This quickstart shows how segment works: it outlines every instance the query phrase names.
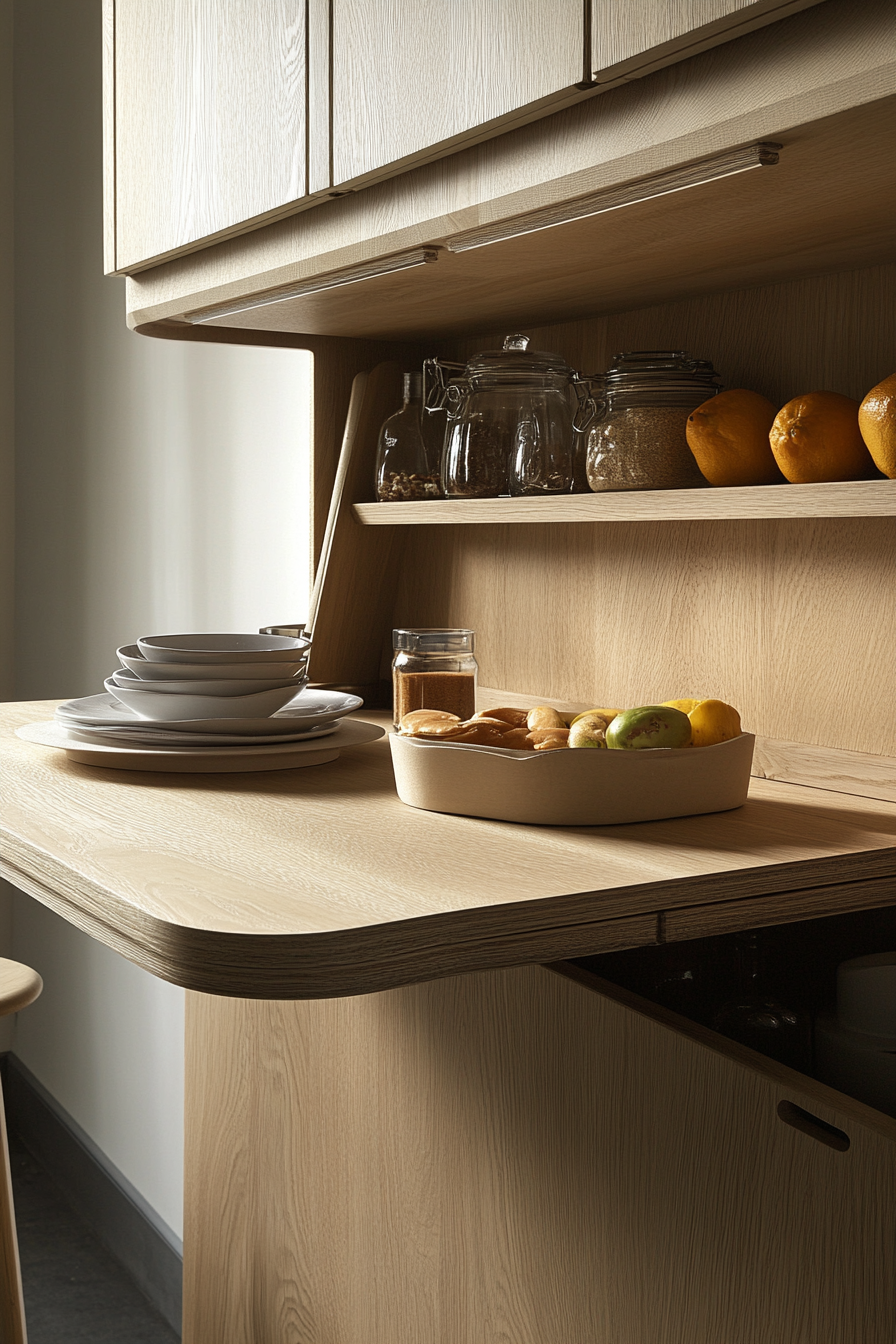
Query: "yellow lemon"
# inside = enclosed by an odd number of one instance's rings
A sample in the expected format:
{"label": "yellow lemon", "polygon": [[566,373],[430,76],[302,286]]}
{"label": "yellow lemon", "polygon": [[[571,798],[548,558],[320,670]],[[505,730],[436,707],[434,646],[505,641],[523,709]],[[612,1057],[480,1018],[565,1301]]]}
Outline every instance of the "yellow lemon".
{"label": "yellow lemon", "polygon": [[573,717],[569,721],[570,728],[581,719],[595,715],[605,720],[609,724],[622,710],[614,708],[595,708],[583,712]]}
{"label": "yellow lemon", "polygon": [[688,714],[691,723],[692,737],[692,745],[696,747],[714,745],[740,736],[742,731],[740,717],[738,711],[724,702],[714,699],[700,701]]}
{"label": "yellow lemon", "polygon": [[661,703],[666,707],[672,707],[677,709],[686,714],[690,714],[702,701],[700,698],[686,698],[682,699],[673,699]]}

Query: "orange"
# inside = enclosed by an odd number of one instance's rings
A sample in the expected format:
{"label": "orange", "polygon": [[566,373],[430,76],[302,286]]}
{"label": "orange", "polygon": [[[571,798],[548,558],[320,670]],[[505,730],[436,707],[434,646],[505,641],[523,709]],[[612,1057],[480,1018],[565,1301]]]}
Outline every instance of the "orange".
{"label": "orange", "polygon": [[702,702],[699,698],[686,698],[682,699],[673,699],[662,703],[666,707],[676,708],[687,715]]}
{"label": "orange", "polygon": [[873,474],[873,463],[859,431],[858,418],[859,402],[838,393],[821,391],[801,395],[788,402],[777,414],[769,435],[772,451],[786,479],[792,483],[804,483],[863,479]]}
{"label": "orange", "polygon": [[859,407],[858,422],[861,434],[875,464],[882,473],[891,479],[896,478],[896,372],[885,379],[869,391]]}
{"label": "orange", "polygon": [[724,702],[713,699],[707,699],[699,703],[688,715],[691,725],[692,745],[697,747],[714,745],[740,736],[742,730],[738,711]]}
{"label": "orange", "polygon": [[714,486],[740,486],[779,483],[781,476],[769,443],[769,432],[775,417],[775,407],[768,399],[749,389],[731,389],[707,400],[689,415],[686,425],[686,434],[688,445],[703,476]]}

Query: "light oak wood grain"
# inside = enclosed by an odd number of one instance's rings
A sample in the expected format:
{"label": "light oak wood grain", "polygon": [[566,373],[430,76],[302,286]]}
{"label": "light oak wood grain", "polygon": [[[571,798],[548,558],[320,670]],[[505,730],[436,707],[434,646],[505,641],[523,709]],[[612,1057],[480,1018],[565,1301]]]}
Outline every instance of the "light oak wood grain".
{"label": "light oak wood grain", "polygon": [[0,1017],[16,1013],[30,1005],[42,992],[43,983],[41,977],[30,967],[6,958],[0,958]]}
{"label": "light oak wood grain", "polygon": [[308,45],[307,98],[307,120],[308,194],[327,192],[332,185],[332,107],[331,6],[328,0],[307,0]]}
{"label": "light oak wood grain", "polygon": [[459,145],[472,130],[505,119],[528,104],[539,104],[539,111],[549,111],[583,79],[583,6],[580,0],[495,0],[485,7],[473,0],[458,0],[447,6],[436,0],[419,0],[412,6],[397,0],[333,0],[333,48],[334,72],[333,145],[334,183],[363,180],[378,169],[411,161],[426,150],[429,157]]}
{"label": "light oak wood grain", "polygon": [[761,778],[786,780],[791,783],[828,790],[896,801],[896,758],[865,752],[849,752],[798,743],[758,738],[754,752],[753,773]]}
{"label": "light oak wood grain", "polygon": [[[273,303],[213,320],[223,325],[396,339],[430,339],[501,326],[547,323],[824,271],[891,260],[894,253],[890,224],[896,205],[896,185],[879,168],[896,128],[896,99],[883,106],[865,107],[805,128],[781,129],[775,140],[783,145],[779,163],[662,196],[442,258],[440,264]],[[450,244],[454,231],[429,230],[425,238],[431,246]],[[836,178],[829,175],[832,162],[839,164]]]}
{"label": "light oak wood grain", "polygon": [[[894,94],[894,38],[891,7],[877,0],[856,8],[831,0],[813,11],[693,59],[684,79],[673,70],[660,72],[494,141],[260,230],[146,272],[127,287],[130,321],[137,326],[432,242],[665,170],[751,141],[786,137],[786,157],[778,168],[745,175],[765,181],[764,193],[789,174],[785,195],[748,222],[742,208],[754,202],[743,183],[711,234],[705,213],[692,208],[679,215],[671,197],[658,217],[648,212],[636,240],[615,216],[602,216],[594,255],[561,249],[562,260],[575,258],[550,315],[551,289],[538,289],[539,276],[507,269],[511,285],[524,287],[515,320],[532,321],[543,307],[542,320],[561,320],[583,296],[574,286],[583,261],[598,283],[584,311],[617,309],[709,289],[727,287],[880,260],[871,254],[875,196],[887,187],[876,166],[889,155],[876,109],[865,119],[862,109]],[[497,261],[488,261],[483,296],[467,293],[467,307],[453,309],[453,330],[462,330],[505,318],[508,285],[495,284]],[[422,293],[420,316],[444,327],[452,312],[432,313]],[[754,228],[764,234],[765,249],[753,253]],[[637,264],[625,264],[632,243],[643,253]],[[687,284],[678,286],[694,238]],[[867,172],[855,174],[852,167],[867,156]],[[556,258],[548,255],[543,263],[556,271]],[[862,202],[862,218],[851,213]]]}
{"label": "light oak wood grain", "polygon": [[0,1338],[4,1344],[27,1344],[27,1331],[9,1155],[7,1129],[2,1093],[0,1087]]}
{"label": "light oak wood grain", "polygon": [[476,629],[481,681],[525,694],[594,705],[640,705],[683,696],[714,696],[738,707],[745,727],[761,736],[876,755],[896,756],[896,728],[889,707],[893,698],[891,602],[896,535],[893,519],[620,523],[599,529],[585,525],[479,526],[410,530],[393,619],[394,626],[461,626]]}
{"label": "light oak wood grain", "polygon": [[[5,1344],[27,1344],[27,1332],[9,1155],[7,1130],[2,1093],[0,1089],[0,1339]],[[5,958],[0,958],[0,1017],[23,1010],[38,997],[42,989],[42,978],[29,967]]]}
{"label": "light oak wood grain", "polygon": [[116,158],[115,67],[115,0],[103,0],[102,12],[103,74],[103,256],[104,271],[108,274],[116,270]]}
{"label": "light oak wood grain", "polygon": [[622,79],[636,78],[677,60],[686,59],[723,41],[728,41],[805,9],[817,2],[783,4],[776,0],[707,0],[674,0],[670,3],[637,5],[594,3],[589,1],[593,79],[603,88]]}
{"label": "light oak wood grain", "polygon": [[[711,1049],[630,996],[626,1002],[538,967],[457,978],[358,999],[288,1005],[188,997],[187,1166],[184,1344],[303,1344],[306,1339],[364,1340],[366,1344],[555,1344],[559,1341],[629,1344],[722,1340],[729,1344],[860,1344],[887,1339],[893,1312],[894,1213],[891,1199],[896,1122],[744,1050]],[[849,1134],[850,1150],[838,1153],[780,1122],[775,1108],[785,1099]]]}
{"label": "light oak wood grain", "polygon": [[389,504],[367,502],[354,505],[353,514],[364,525],[389,526],[531,523],[584,523],[720,519],[829,518],[896,517],[896,483],[886,480],[819,484],[655,491],[625,491],[539,498],[419,501]]}
{"label": "light oak wood grain", "polygon": [[353,384],[341,454],[328,512],[327,523],[309,608],[308,629],[314,640],[309,671],[316,682],[339,682],[350,662],[354,680],[363,685],[378,681],[385,631],[391,616],[392,594],[396,583],[400,541],[387,534],[373,540],[367,530],[356,523],[351,513],[355,500],[368,496],[373,486],[379,430],[384,420],[401,406],[402,388],[401,367],[396,364],[378,364],[370,374],[357,374]]}
{"label": "light oak wood grain", "polygon": [[116,271],[140,265],[307,195],[305,0],[273,0],[261,7],[249,0],[172,0],[161,8],[151,0],[115,0]]}
{"label": "light oak wood grain", "polygon": [[158,976],[207,992],[282,999],[362,993],[465,970],[556,959],[657,940],[656,915],[662,911],[859,882],[891,884],[896,872],[896,805],[755,779],[746,806],[733,812],[625,827],[565,828],[526,827],[420,812],[397,801],[386,742],[346,751],[336,762],[314,769],[242,776],[172,776],[81,767],[11,735],[16,723],[49,717],[51,704],[4,706],[1,717],[2,876]]}
{"label": "light oak wood grain", "polygon": [[708,904],[704,906],[663,911],[658,917],[657,941],[661,943],[683,941],[762,927],[800,922],[830,915],[836,905],[838,913],[875,908],[896,906],[896,888],[890,883],[868,883],[859,881],[803,890],[783,896]]}

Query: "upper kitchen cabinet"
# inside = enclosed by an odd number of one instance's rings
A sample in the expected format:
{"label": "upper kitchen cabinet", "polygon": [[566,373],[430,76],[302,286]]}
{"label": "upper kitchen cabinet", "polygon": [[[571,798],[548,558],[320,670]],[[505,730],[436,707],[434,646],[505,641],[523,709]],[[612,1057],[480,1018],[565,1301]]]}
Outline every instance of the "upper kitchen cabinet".
{"label": "upper kitchen cabinet", "polygon": [[405,167],[560,107],[581,96],[580,88],[587,75],[585,10],[580,0],[423,0],[332,0],[333,135],[332,154],[334,184],[359,183],[380,175],[385,168]]}
{"label": "upper kitchen cabinet", "polygon": [[105,0],[106,271],[132,271],[230,231],[246,221],[294,206],[308,193],[306,0]]}
{"label": "upper kitchen cabinet", "polygon": [[590,74],[595,87],[606,87],[633,79],[806,8],[811,7],[820,0],[672,0],[632,3],[628,0],[586,0],[586,21],[591,68]]}

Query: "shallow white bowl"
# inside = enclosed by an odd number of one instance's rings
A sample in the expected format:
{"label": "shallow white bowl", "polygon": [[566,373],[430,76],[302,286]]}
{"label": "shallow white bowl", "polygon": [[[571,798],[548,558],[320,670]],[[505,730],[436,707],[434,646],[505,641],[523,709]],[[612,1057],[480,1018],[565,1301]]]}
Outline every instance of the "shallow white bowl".
{"label": "shallow white bowl", "polygon": [[299,692],[300,688],[292,685],[255,694],[234,696],[225,695],[170,694],[156,690],[151,686],[119,687],[111,677],[104,682],[106,691],[140,718],[162,722],[189,720],[237,718],[241,719],[268,718],[284,706]]}
{"label": "shallow white bowl", "polygon": [[746,802],[755,737],[746,733],[718,745],[696,748],[640,750],[565,750],[530,752],[410,738],[393,734],[389,738],[398,795],[404,803],[425,810],[537,825],[583,826],[612,825],[679,817],[733,809]]}
{"label": "shallow white bowl", "polygon": [[209,663],[165,662],[149,661],[140,654],[136,644],[120,647],[117,652],[122,665],[144,681],[177,680],[234,680],[271,680],[275,677],[283,680],[303,673],[307,665],[308,653],[297,654],[294,661],[277,661],[273,666],[270,662],[256,663]]}
{"label": "shallow white bowl", "polygon": [[250,695],[291,686],[295,695],[308,683],[305,677],[280,677],[268,680],[256,679],[231,679],[187,680],[161,679],[150,682],[144,681],[135,673],[127,669],[117,669],[110,678],[119,689],[149,689],[155,692],[180,695],[239,696]]}
{"label": "shallow white bowl", "polygon": [[224,663],[255,662],[262,663],[292,661],[310,648],[310,639],[257,634],[190,634],[145,636],[137,640],[138,651],[149,661],[175,663]]}

